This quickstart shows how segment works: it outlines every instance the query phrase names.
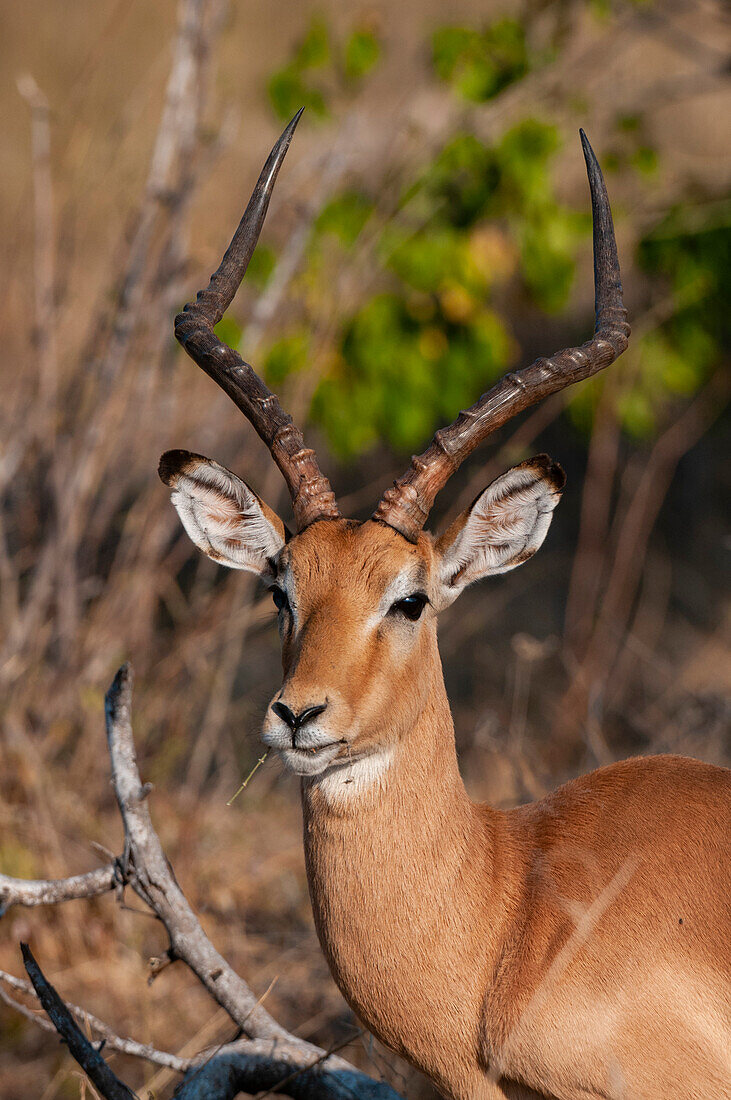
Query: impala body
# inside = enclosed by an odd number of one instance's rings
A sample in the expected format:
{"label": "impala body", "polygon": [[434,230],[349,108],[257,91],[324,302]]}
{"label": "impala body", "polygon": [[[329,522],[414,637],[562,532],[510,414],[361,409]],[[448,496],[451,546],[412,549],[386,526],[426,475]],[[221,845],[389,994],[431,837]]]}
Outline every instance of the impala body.
{"label": "impala body", "polygon": [[562,469],[541,455],[497,478],[438,539],[422,530],[434,497],[463,459],[499,424],[540,398],[609,364],[625,348],[628,335],[609,207],[601,173],[582,134],[593,201],[597,323],[593,340],[507,376],[436,439],[384,496],[371,521],[341,519],[332,491],[298,431],[255,373],[212,332],[238,287],[258,238],[274,181],[298,119],[294,119],[274,148],[230,248],[210,284],[176,321],[176,334],[193,358],[232,396],[268,444],[291,489],[297,529],[294,535],[242,480],[211,460],[183,451],[166,452],[159,468],[189,535],[213,560],[255,572],[271,588],[279,613],[284,679],[266,714],[262,738],[302,780],[306,863],[316,927],[334,979],[372,1033],[428,1074],[446,1096],[456,1098],[718,1100],[731,1094],[731,885],[727,863],[731,829],[731,772],[678,756],[624,760],[567,784],[539,802],[504,813],[470,801],[460,777],[437,644],[437,616],[473,581],[515,568],[533,555],[545,537],[564,482]]}

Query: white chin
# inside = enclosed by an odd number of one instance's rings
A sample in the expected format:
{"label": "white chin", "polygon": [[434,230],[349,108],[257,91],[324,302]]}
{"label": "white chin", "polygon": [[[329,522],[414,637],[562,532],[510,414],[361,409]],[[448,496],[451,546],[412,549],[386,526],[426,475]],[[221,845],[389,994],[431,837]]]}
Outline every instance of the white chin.
{"label": "white chin", "polygon": [[338,752],[338,746],[316,751],[288,748],[279,751],[284,765],[290,772],[302,776],[312,776],[320,774],[327,769],[334,760]]}

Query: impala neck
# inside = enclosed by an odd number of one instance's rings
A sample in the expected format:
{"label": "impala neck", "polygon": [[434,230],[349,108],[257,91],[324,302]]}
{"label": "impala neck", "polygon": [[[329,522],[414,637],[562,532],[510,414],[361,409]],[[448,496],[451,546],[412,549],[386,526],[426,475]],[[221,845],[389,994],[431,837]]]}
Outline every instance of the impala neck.
{"label": "impala neck", "polygon": [[[388,767],[366,787],[336,798],[332,789],[316,782],[303,784],[303,799],[307,872],[318,934],[335,979],[353,1008],[378,1037],[444,1082],[440,1058],[458,1042],[467,1050],[479,1037],[464,1034],[465,1020],[478,1020],[486,978],[495,955],[503,916],[496,879],[495,838],[501,815],[470,801],[458,770],[453,726],[435,640],[433,661],[429,665],[430,682],[423,707],[395,751]],[[423,1027],[423,1012],[431,1012],[443,1032],[436,1043],[434,1030]],[[486,907],[493,909],[486,927]]]}
{"label": "impala neck", "polygon": [[390,745],[367,759],[344,765],[341,771],[303,783],[303,801],[306,822],[333,826],[337,820],[341,829],[351,829],[359,837],[365,829],[386,828],[389,836],[393,835],[397,820],[409,824],[408,837],[415,840],[416,824],[420,822],[419,837],[422,844],[429,844],[436,837],[440,837],[440,849],[446,834],[458,833],[474,819],[475,807],[466,793],[457,762],[453,724],[436,644],[432,659],[423,673],[429,680],[421,708],[412,713],[411,726],[405,731],[384,730],[384,745]]}

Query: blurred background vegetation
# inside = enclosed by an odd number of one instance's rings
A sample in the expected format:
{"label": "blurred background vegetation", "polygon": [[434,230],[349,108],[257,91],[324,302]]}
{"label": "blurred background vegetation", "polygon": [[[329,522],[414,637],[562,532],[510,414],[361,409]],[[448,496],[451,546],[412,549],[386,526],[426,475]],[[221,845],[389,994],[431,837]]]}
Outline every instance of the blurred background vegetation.
{"label": "blurred background vegetation", "polygon": [[[728,277],[731,259],[729,14],[716,0],[562,0],[268,4],[260,0],[96,1],[62,5],[41,0],[4,11],[0,100],[5,127],[0,209],[3,274],[0,494],[0,871],[31,877],[58,876],[94,866],[93,842],[120,849],[103,738],[102,694],[123,658],[137,667],[136,731],[145,777],[155,781],[153,815],[177,872],[215,942],[260,994],[277,978],[266,1004],[290,1029],[327,1047],[349,1033],[352,1017],[327,974],[312,928],[302,860],[297,785],[269,763],[231,809],[224,804],[256,757],[258,724],[279,676],[271,601],[243,574],[225,572],[193,552],[154,473],[160,452],[175,445],[208,454],[239,472],[274,506],[286,508],[279,474],[242,416],[173,343],[171,317],[215,269],[281,122],[306,105],[249,275],[220,332],[262,370],[317,447],[346,512],[364,518],[411,453],[507,369],[589,337],[593,306],[589,201],[577,130],[584,125],[607,175],[634,335],[629,352],[604,377],[555,397],[507,428],[459,471],[433,513],[437,528],[506,466],[545,449],[565,465],[569,484],[545,548],[526,568],[473,590],[445,615],[440,637],[463,769],[471,794],[504,806],[538,796],[571,775],[624,755],[671,750],[728,763],[729,614],[723,583],[730,542],[723,523],[723,418],[729,351]],[[148,989],[146,960],[165,948],[159,928],[108,898],[51,911],[12,911],[0,922],[0,966],[19,973],[18,939],[28,939],[59,990],[124,1031],[174,1051],[226,1039],[227,1021],[189,976],[168,968]],[[64,1050],[0,1005],[0,1096],[84,1097],[84,1087]],[[362,1041],[346,1053],[414,1099],[433,1095],[421,1079],[389,1053]],[[116,1059],[127,1080],[169,1097],[174,1076]]]}

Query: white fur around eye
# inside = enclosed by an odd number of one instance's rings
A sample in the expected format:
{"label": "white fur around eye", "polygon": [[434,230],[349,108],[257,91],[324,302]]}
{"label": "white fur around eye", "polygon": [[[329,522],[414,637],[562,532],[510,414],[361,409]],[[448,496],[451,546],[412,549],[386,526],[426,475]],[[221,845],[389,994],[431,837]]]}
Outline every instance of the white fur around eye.
{"label": "white fur around eye", "polygon": [[544,540],[563,486],[563,473],[541,455],[508,471],[488,487],[436,544],[442,553],[441,570],[442,583],[456,595],[463,587],[483,577],[508,571],[520,565],[535,553]]}
{"label": "white fur around eye", "polygon": [[197,547],[215,560],[230,567],[261,573],[268,569],[270,561],[277,556],[284,544],[284,538],[264,513],[261,502],[244,482],[216,463],[208,461],[189,464],[175,479],[172,501],[188,534]]}

